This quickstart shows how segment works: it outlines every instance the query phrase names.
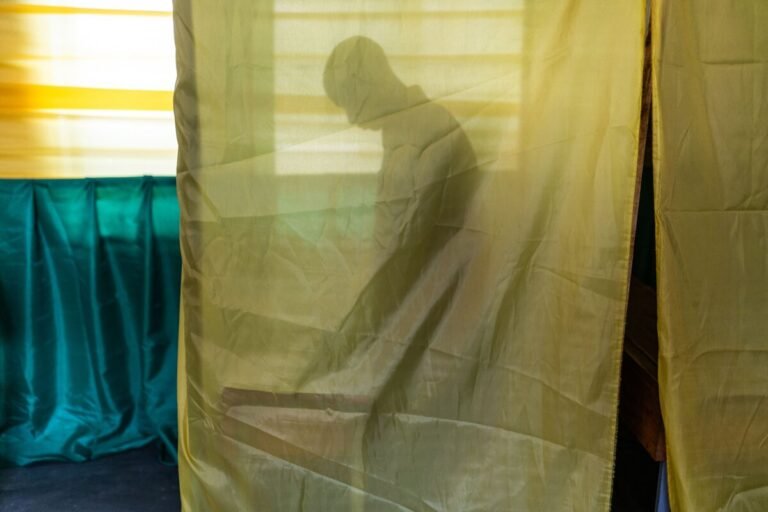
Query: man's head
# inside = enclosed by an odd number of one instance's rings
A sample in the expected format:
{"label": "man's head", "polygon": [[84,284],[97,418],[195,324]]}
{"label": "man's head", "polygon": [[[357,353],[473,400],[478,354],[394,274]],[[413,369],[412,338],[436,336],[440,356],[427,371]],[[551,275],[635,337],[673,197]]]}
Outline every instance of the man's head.
{"label": "man's head", "polygon": [[394,73],[381,46],[372,40],[362,36],[356,36],[344,40],[336,46],[327,61],[323,77],[326,94],[335,104],[344,109],[351,124],[374,129],[380,128],[382,118],[403,108],[405,99],[405,87]]}

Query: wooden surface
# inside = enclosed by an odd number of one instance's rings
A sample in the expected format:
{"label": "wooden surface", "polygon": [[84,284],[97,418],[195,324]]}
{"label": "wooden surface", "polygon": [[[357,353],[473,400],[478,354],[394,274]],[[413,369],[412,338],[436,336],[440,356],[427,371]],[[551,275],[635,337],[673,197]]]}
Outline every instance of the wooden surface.
{"label": "wooden surface", "polygon": [[631,284],[625,335],[625,340],[619,411],[620,420],[630,431],[655,461],[666,461],[665,437],[659,397],[659,389],[657,377],[658,339],[656,328],[656,290],[634,278]]}

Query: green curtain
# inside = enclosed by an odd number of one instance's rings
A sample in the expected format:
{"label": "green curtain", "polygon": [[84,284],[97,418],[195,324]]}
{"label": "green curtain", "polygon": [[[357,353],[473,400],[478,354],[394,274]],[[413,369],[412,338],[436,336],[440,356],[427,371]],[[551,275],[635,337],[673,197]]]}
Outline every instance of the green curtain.
{"label": "green curtain", "polygon": [[168,450],[164,453],[176,457],[176,361],[180,263],[178,240],[178,209],[174,179],[145,177],[121,179],[47,180],[0,180],[0,381],[0,465],[22,465],[45,460],[67,460],[80,461],[156,442]]}

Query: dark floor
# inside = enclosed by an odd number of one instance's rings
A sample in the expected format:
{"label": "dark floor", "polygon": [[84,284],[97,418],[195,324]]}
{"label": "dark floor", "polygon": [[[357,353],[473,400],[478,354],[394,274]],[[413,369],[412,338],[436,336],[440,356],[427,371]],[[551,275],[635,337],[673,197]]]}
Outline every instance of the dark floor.
{"label": "dark floor", "polygon": [[[157,448],[147,447],[85,463],[54,463],[22,468],[0,469],[0,512],[177,512],[180,508],[178,493],[177,467],[160,464]],[[613,512],[650,512],[654,510],[657,472],[657,466],[634,440],[622,432],[618,437],[617,452],[618,456],[614,483]]]}
{"label": "dark floor", "polygon": [[103,458],[85,463],[52,463],[20,468],[0,469],[0,511],[5,512],[162,512],[179,511],[177,467],[165,465],[159,462],[159,450],[153,446]]}

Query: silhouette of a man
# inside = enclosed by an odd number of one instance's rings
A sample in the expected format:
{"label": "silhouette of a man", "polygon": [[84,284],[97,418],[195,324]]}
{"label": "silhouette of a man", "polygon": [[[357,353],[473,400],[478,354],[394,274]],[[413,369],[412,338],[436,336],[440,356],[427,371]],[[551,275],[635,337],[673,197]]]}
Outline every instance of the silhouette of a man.
{"label": "silhouette of a man", "polygon": [[[369,371],[370,389],[350,390],[353,395],[362,393],[368,402],[361,450],[365,470],[371,476],[386,467],[391,446],[403,443],[403,433],[388,420],[388,413],[409,411],[408,395],[419,386],[412,379],[423,379],[418,369],[439,331],[439,315],[443,314],[458,287],[466,257],[462,252],[468,238],[461,236],[479,178],[475,154],[468,138],[455,118],[443,107],[429,100],[420,87],[405,85],[394,73],[382,48],[370,39],[358,36],[342,41],[333,51],[327,62],[324,74],[324,84],[327,95],[336,105],[344,109],[351,124],[382,132],[383,156],[378,178],[374,237],[380,251],[375,271],[338,327],[339,336],[328,356],[330,372],[347,372],[351,377],[360,371]],[[399,487],[394,487],[397,499],[405,508],[422,509],[422,504]]]}
{"label": "silhouette of a man", "polygon": [[426,242],[441,225],[461,223],[469,199],[466,173],[473,173],[476,168],[475,154],[468,138],[454,117],[443,107],[429,100],[420,87],[405,85],[394,73],[381,46],[369,38],[356,35],[338,44],[327,61],[324,74],[324,86],[329,99],[345,110],[350,123],[365,129],[381,130],[384,153],[378,183],[375,237],[381,247],[403,246]]}

